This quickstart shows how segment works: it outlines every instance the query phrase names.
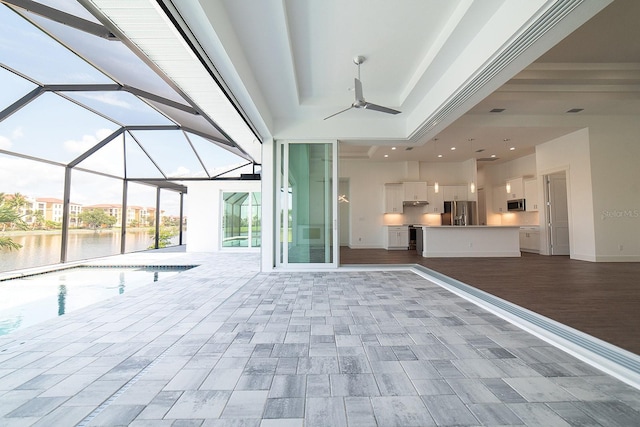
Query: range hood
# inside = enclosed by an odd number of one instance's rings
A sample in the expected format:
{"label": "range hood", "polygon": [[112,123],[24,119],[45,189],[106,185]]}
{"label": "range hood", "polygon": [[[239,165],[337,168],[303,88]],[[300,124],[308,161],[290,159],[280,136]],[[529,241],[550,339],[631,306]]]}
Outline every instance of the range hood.
{"label": "range hood", "polygon": [[429,204],[429,202],[427,201],[403,201],[403,206],[424,206]]}

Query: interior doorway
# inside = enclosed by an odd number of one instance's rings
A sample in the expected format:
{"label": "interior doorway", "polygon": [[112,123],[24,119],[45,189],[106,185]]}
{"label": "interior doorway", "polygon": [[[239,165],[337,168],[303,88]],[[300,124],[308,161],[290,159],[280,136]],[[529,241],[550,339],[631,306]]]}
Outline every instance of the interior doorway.
{"label": "interior doorway", "polygon": [[566,172],[563,171],[545,176],[545,184],[546,212],[548,227],[548,253],[551,255],[570,255],[569,225],[568,204],[566,176]]}

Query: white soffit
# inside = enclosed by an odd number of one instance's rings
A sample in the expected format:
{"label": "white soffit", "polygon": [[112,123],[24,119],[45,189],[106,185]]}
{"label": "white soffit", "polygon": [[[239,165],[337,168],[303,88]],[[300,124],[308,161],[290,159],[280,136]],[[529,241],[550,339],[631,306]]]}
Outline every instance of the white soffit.
{"label": "white soffit", "polygon": [[132,43],[188,96],[243,150],[257,162],[261,163],[261,144],[235,108],[181,36],[156,2],[152,0],[129,0],[125,1],[105,0],[81,0],[100,12]]}

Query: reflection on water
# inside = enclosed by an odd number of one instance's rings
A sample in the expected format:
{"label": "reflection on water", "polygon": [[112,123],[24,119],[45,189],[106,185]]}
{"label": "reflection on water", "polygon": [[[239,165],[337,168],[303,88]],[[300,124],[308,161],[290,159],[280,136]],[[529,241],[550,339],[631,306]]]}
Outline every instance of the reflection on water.
{"label": "reflection on water", "polygon": [[65,314],[65,303],[67,290],[66,289],[66,285],[62,284],[64,285],[59,285],[58,302],[58,314],[59,316]]}
{"label": "reflection on water", "polygon": [[[37,232],[21,235],[11,236],[15,242],[22,245],[21,249],[12,251],[0,250],[0,271],[8,271],[32,267],[55,264],[60,262],[60,250],[62,237],[60,231],[53,232]],[[74,261],[118,254],[120,253],[121,234],[119,228],[97,232],[82,230],[70,230],[69,235],[67,257],[68,261]],[[127,230],[125,252],[134,252],[148,249],[153,242],[146,229]],[[172,244],[178,244],[178,236],[172,238]]]}
{"label": "reflection on water", "polygon": [[63,315],[102,300],[120,295],[127,291],[156,282],[176,274],[191,266],[155,269],[135,268],[71,268],[59,271],[0,282],[0,335],[7,334],[14,330],[35,324],[48,319]]}

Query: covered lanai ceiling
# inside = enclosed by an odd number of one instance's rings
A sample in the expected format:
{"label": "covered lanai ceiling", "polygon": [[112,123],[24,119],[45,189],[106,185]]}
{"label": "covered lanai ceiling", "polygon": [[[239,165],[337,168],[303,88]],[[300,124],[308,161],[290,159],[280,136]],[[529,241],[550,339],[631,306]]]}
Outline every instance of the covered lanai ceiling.
{"label": "covered lanai ceiling", "polygon": [[[79,0],[101,14],[135,44],[207,112],[207,86],[192,69],[199,64],[231,94],[230,100],[263,139],[340,139],[342,157],[382,159],[385,153],[398,160],[434,160],[441,151],[448,162],[497,155],[502,161],[533,152],[533,146],[580,128],[580,121],[563,115],[638,111],[638,26],[629,19],[640,16],[638,2],[631,0],[481,0],[404,0],[391,2],[383,0],[281,0],[265,1],[235,0],[135,0],[119,3],[107,0]],[[359,54],[365,58],[360,74],[365,100],[401,111],[397,116],[355,107],[325,121],[327,117],[350,106],[354,100],[354,80],[358,70],[352,59]],[[584,109],[578,113],[566,113],[573,108]]]}

